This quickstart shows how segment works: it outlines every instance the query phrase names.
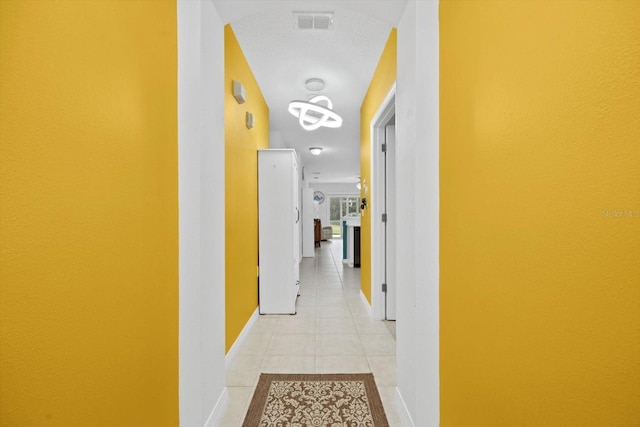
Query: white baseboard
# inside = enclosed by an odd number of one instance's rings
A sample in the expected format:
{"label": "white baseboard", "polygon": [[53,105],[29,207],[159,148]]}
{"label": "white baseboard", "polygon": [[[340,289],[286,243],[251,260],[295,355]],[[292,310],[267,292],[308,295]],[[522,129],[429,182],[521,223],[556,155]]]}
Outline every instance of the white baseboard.
{"label": "white baseboard", "polygon": [[217,426],[225,411],[227,407],[228,401],[228,389],[225,387],[211,413],[205,423],[203,427],[213,427]]}
{"label": "white baseboard", "polygon": [[258,306],[252,315],[243,328],[241,332],[229,350],[225,357],[225,368],[228,368],[231,362],[237,353],[240,346],[245,340],[247,335],[258,318],[259,314],[259,308]]}
{"label": "white baseboard", "polygon": [[398,388],[396,386],[395,390],[395,394],[396,408],[398,412],[399,416],[401,420],[401,425],[404,427],[415,427],[415,423],[414,423],[407,407]]}
{"label": "white baseboard", "polygon": [[372,317],[372,308],[362,290],[360,292],[360,296],[365,308],[367,311],[370,317]]}

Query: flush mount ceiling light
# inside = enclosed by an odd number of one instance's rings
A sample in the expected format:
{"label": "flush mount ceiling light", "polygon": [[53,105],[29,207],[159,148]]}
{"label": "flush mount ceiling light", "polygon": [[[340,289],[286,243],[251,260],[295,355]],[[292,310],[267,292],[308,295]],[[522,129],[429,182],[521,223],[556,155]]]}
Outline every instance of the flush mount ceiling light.
{"label": "flush mount ceiling light", "polygon": [[311,154],[316,156],[320,155],[323,149],[320,147],[310,147],[309,150]]}
{"label": "flush mount ceiling light", "polygon": [[319,78],[311,78],[305,81],[305,88],[310,91],[314,91],[315,92],[323,90],[325,86],[325,81]]}
{"label": "flush mount ceiling light", "polygon": [[[300,125],[306,130],[310,131],[322,127],[337,128],[342,125],[342,118],[332,110],[333,105],[329,98],[323,95],[313,96],[309,101],[291,101],[287,110],[293,115],[298,117]],[[320,104],[322,101],[325,105]]]}

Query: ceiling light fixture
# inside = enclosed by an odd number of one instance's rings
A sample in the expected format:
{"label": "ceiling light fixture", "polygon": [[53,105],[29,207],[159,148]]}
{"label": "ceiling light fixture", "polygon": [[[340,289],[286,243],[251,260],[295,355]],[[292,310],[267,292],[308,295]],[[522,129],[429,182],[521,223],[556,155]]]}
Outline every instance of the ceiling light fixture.
{"label": "ceiling light fixture", "polygon": [[311,154],[316,156],[320,155],[323,149],[320,147],[310,147],[309,150]]}
{"label": "ceiling light fixture", "polygon": [[[298,117],[300,125],[306,130],[310,131],[322,127],[337,128],[342,125],[342,118],[332,110],[333,105],[329,98],[323,95],[318,95],[307,101],[294,100],[289,103],[288,111],[293,115]],[[320,102],[324,102],[326,105],[320,105]]]}
{"label": "ceiling light fixture", "polygon": [[311,78],[305,81],[305,88],[310,91],[314,91],[315,92],[323,90],[325,87],[325,81],[319,78]]}

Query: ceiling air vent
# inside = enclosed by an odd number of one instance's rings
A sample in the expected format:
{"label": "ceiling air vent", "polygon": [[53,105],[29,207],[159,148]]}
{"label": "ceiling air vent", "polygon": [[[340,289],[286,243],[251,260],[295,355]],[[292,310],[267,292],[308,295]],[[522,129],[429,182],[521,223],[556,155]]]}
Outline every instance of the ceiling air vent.
{"label": "ceiling air vent", "polygon": [[294,28],[300,30],[327,30],[332,29],[334,13],[332,12],[293,12],[294,22]]}

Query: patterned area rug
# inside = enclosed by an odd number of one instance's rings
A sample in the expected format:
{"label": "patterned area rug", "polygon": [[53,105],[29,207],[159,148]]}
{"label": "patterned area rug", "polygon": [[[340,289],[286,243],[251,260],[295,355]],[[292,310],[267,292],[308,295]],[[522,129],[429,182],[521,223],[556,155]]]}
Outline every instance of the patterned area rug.
{"label": "patterned area rug", "polygon": [[382,403],[376,387],[373,375],[369,374],[261,374],[257,387],[244,420],[243,427],[352,427],[356,426],[369,427],[389,427]]}

